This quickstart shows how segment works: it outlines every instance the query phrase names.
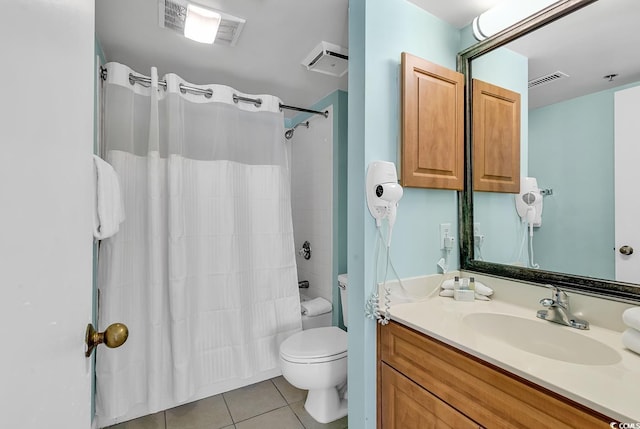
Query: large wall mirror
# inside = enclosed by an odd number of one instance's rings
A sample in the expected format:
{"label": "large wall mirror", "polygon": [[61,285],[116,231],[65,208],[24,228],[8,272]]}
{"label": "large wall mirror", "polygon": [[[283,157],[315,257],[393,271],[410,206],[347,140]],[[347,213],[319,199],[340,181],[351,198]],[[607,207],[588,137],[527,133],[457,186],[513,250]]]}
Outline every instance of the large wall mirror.
{"label": "large wall mirror", "polygon": [[[640,68],[640,57],[635,54],[640,46],[640,33],[635,30],[640,12],[640,3],[636,0],[567,0],[558,2],[530,18],[460,53],[457,66],[466,76],[466,168],[465,191],[460,194],[461,265],[462,269],[539,283],[550,283],[567,288],[620,299],[640,300],[640,228],[635,224],[640,214],[639,192],[633,184],[640,184],[640,177],[633,178],[640,158]],[[516,211],[516,194],[489,192],[473,192],[472,113],[472,79],[477,79],[520,93],[521,102],[520,176],[536,178],[543,202],[541,224],[530,231]],[[624,148],[619,116],[623,108],[633,110],[634,102],[637,128],[631,131],[636,149]]]}

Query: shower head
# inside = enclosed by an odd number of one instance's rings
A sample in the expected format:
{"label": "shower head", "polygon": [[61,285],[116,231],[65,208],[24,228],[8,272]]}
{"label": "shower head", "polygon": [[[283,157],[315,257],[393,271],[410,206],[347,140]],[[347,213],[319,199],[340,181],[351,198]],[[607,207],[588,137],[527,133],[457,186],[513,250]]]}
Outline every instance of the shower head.
{"label": "shower head", "polygon": [[292,128],[287,130],[285,133],[285,137],[286,139],[290,139],[293,137],[294,131],[298,126],[306,126],[306,128],[309,128],[309,121],[305,121],[307,122],[301,122],[297,124]]}

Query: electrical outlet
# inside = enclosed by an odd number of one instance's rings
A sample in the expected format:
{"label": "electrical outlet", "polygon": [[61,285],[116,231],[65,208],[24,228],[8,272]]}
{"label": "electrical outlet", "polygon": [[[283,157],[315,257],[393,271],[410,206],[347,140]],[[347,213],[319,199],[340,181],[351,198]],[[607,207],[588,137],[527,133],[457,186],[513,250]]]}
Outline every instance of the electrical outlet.
{"label": "electrical outlet", "polygon": [[452,238],[452,234],[451,223],[443,223],[441,224],[440,225],[440,247],[441,249],[445,249],[445,238]]}
{"label": "electrical outlet", "polygon": [[478,222],[474,222],[473,225],[473,232],[474,236],[480,234],[480,223]]}

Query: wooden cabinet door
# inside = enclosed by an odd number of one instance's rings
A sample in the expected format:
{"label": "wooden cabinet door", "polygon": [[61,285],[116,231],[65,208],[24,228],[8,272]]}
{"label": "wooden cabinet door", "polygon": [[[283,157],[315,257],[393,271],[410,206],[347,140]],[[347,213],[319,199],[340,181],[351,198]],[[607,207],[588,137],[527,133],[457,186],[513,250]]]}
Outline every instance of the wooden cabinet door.
{"label": "wooden cabinet door", "polygon": [[402,53],[402,130],[401,153],[401,185],[410,187],[462,190],[464,174],[464,78],[462,74],[406,53]]}
{"label": "wooden cabinet door", "polygon": [[455,429],[476,428],[480,426],[438,398],[386,364],[381,363],[381,429],[423,429],[436,428],[441,429],[450,428]]}
{"label": "wooden cabinet door", "polygon": [[473,78],[472,134],[473,146],[473,187],[475,191],[485,191],[511,193],[518,193],[520,189],[520,94]]}
{"label": "wooden cabinet door", "polygon": [[[503,370],[430,337],[392,321],[384,327],[378,325],[379,393],[379,419],[383,424],[382,428],[413,428],[446,427],[450,426],[413,425],[416,419],[427,422],[436,417],[426,417],[429,413],[437,415],[436,423],[442,418],[452,427],[468,427],[454,419],[440,404],[445,405],[478,427],[506,429],[571,428],[608,428],[615,420]],[[389,370],[394,371],[395,375],[389,375]],[[433,404],[434,399],[442,403]]]}

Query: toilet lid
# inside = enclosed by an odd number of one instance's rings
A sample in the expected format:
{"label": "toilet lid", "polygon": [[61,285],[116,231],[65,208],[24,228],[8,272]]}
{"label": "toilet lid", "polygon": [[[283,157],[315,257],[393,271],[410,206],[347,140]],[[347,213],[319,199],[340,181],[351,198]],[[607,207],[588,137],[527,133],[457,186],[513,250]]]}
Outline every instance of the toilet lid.
{"label": "toilet lid", "polygon": [[280,347],[280,354],[283,359],[294,362],[314,362],[335,360],[347,356],[347,333],[339,328],[331,327],[315,328],[299,332],[289,337],[283,341]]}

